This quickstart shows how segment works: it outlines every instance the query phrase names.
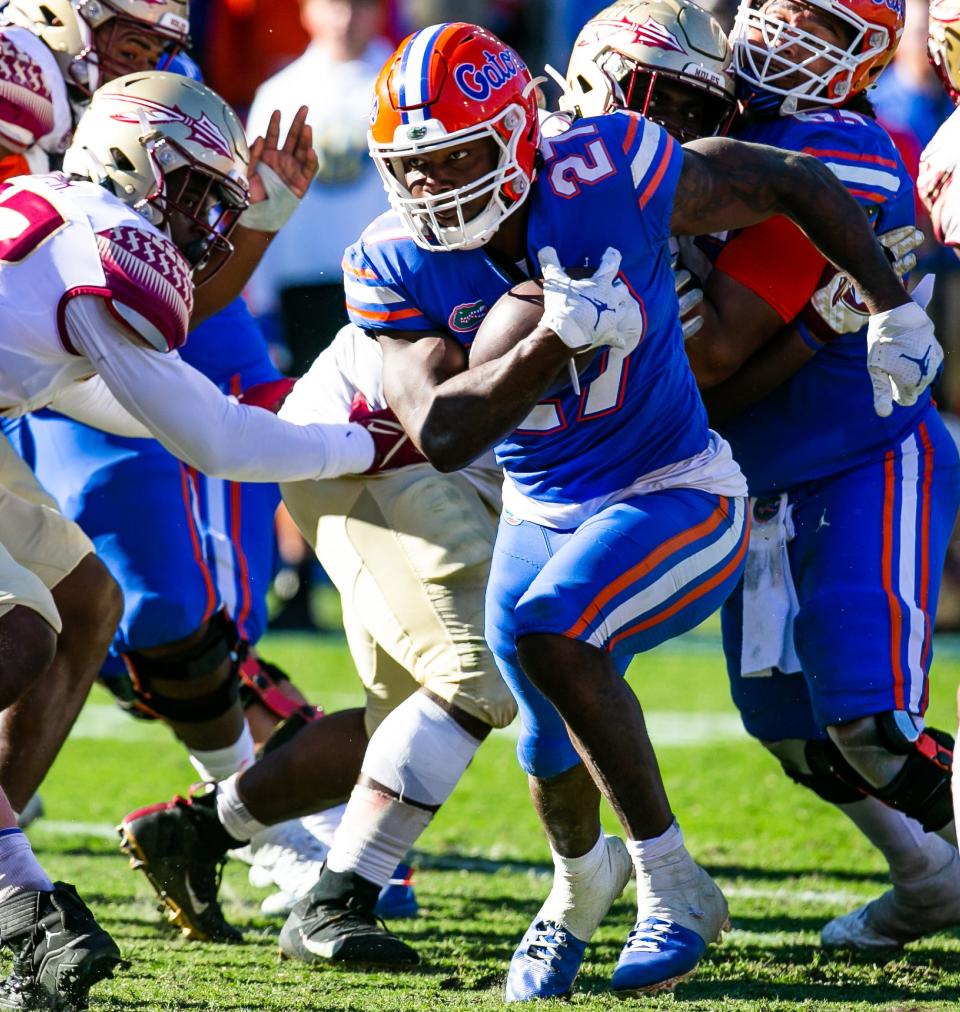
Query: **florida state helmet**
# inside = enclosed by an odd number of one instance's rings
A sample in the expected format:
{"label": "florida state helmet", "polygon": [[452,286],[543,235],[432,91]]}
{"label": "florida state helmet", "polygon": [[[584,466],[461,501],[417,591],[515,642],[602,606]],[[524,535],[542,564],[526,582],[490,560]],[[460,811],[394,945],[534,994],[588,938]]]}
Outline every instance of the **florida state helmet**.
{"label": "florida state helmet", "polygon": [[206,86],[174,73],[154,71],[123,76],[99,89],[77,126],[72,143],[64,155],[63,172],[99,183],[158,227],[165,228],[172,211],[192,220],[203,237],[182,251],[194,267],[205,266],[213,252],[226,256],[233,251],[228,237],[248,202],[247,172],[250,154],[239,119],[223,99]]}
{"label": "florida state helmet", "polygon": [[[584,25],[574,45],[566,76],[566,91],[560,105],[578,116],[599,116],[617,108],[630,108],[660,123],[682,142],[723,132],[734,110],[735,98],[731,48],[718,20],[691,0],[620,0],[596,15]],[[673,81],[696,91],[699,122],[695,125],[666,122],[656,114],[657,87],[661,81]]]}
{"label": "florida state helmet", "polygon": [[[488,31],[469,23],[451,23],[430,26],[406,38],[382,69],[377,82],[368,138],[370,153],[382,177],[391,204],[418,245],[429,250],[471,249],[483,245],[528,196],[534,177],[539,128],[534,81],[519,55]],[[494,170],[467,184],[439,194],[414,197],[404,182],[404,159],[486,138],[495,142],[499,158]],[[480,212],[467,217],[466,205],[487,198]],[[442,224],[438,216],[456,215],[456,224]]]}
{"label": "florida state helmet", "polygon": [[960,0],[932,0],[929,10],[928,52],[930,61],[951,98],[956,103],[960,97]]}

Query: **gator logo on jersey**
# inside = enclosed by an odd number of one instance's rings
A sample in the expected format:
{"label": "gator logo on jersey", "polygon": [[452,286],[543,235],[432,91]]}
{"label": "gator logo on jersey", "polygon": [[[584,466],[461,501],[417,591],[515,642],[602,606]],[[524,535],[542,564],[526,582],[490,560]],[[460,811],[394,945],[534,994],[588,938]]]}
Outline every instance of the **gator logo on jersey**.
{"label": "gator logo on jersey", "polygon": [[525,68],[512,51],[506,50],[495,53],[484,50],[485,61],[478,67],[471,63],[460,64],[454,73],[454,78],[459,88],[467,97],[480,101],[486,100],[494,91],[500,89]]}
{"label": "gator logo on jersey", "polygon": [[448,318],[448,325],[451,330],[460,333],[466,333],[474,331],[480,324],[488,311],[486,306],[481,300],[473,303],[457,305]]}
{"label": "gator logo on jersey", "polygon": [[128,105],[133,107],[129,112],[125,110],[111,113],[110,118],[118,122],[136,124],[144,117],[150,125],[183,124],[190,132],[189,139],[214,152],[227,158],[232,157],[229,141],[219,126],[203,113],[199,119],[185,112],[175,105],[171,107],[139,97],[113,96],[110,101],[116,105]]}
{"label": "gator logo on jersey", "polygon": [[637,23],[625,18],[617,19],[596,19],[590,23],[594,31],[594,39],[584,38],[577,42],[579,46],[588,45],[614,35],[621,36],[632,36],[630,42],[635,45],[642,45],[674,52],[685,53],[684,49],[670,31],[658,22],[649,17],[643,23]]}

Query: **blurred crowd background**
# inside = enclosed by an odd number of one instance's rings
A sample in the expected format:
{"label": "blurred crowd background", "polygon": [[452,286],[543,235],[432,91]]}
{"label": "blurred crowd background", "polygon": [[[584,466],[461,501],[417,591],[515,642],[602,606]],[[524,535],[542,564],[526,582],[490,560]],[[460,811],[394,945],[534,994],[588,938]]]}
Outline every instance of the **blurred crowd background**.
{"label": "blurred crowd background", "polygon": [[[584,22],[607,5],[602,0],[191,0],[195,57],[209,82],[244,116],[251,139],[265,130],[271,110],[282,109],[284,129],[301,103],[308,105],[321,172],[299,210],[269,250],[245,294],[274,349],[280,366],[293,374],[302,373],[345,320],[339,264],[343,250],[386,205],[382,184],[366,153],[366,132],[372,89],[378,71],[396,44],[412,30],[446,20],[465,20],[485,25],[515,47],[536,75],[547,62],[564,73],[572,43]],[[906,27],[896,57],[869,94],[880,120],[894,138],[909,169],[915,176],[921,151],[953,109],[929,65],[926,52],[927,0],[907,0]],[[928,238],[914,279],[932,271],[938,275],[932,311],[947,357],[937,399],[944,410],[960,416],[960,260]],[[944,623],[960,628],[960,550],[948,562],[944,600]],[[736,0],[701,0],[729,31],[736,12]],[[309,565],[297,543],[285,545],[281,526],[281,555],[304,568]],[[929,235],[927,219],[918,201],[918,222]],[[547,84],[548,100],[557,97],[554,85]]]}

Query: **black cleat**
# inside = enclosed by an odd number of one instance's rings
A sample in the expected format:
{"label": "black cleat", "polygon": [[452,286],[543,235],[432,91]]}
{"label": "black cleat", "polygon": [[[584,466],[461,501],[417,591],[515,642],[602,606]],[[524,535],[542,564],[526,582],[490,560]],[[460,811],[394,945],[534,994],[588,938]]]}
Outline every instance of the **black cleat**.
{"label": "black cleat", "polygon": [[242,939],[241,933],[226,921],[218,901],[220,879],[228,848],[238,846],[238,842],[228,835],[217,819],[215,790],[193,794],[187,799],[177,796],[172,801],[137,810],[127,815],[118,828],[122,850],[130,856],[131,868],[142,870],[165,908],[168,921],[178,927],[186,938],[197,941],[237,942]]}
{"label": "black cleat", "polygon": [[109,934],[101,928],[72,885],[56,882],[53,891],[26,891],[15,894],[0,905],[0,942],[14,951],[13,971],[5,981],[0,982],[0,1009],[54,1010],[58,1012],[80,1012],[88,1008],[88,994],[91,987],[111,975],[121,961],[119,949]]}
{"label": "black cleat", "polygon": [[319,880],[310,892],[294,906],[281,931],[279,940],[281,955],[309,963],[324,961],[343,963],[353,966],[400,968],[413,966],[421,962],[418,953],[386,928],[373,912],[380,890],[378,886],[350,872],[333,872],[324,866]]}

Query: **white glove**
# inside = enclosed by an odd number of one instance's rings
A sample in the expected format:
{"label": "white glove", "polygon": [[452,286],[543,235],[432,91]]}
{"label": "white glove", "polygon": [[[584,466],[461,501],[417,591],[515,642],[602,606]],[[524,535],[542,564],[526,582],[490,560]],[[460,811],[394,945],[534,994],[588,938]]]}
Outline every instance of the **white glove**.
{"label": "white glove", "polygon": [[887,417],[892,413],[893,403],[903,406],[911,406],[932,381],[943,361],[943,351],[935,336],[932,322],[924,311],[932,295],[934,278],[928,274],[914,290],[913,301],[869,318],[867,337],[867,363],[873,389],[874,407],[878,416]]}
{"label": "white glove", "polygon": [[695,335],[701,328],[703,324],[703,317],[695,313],[696,307],[702,303],[704,297],[702,289],[693,285],[693,276],[690,271],[679,265],[679,255],[675,254],[670,262],[674,275],[676,292],[678,297],[680,318],[684,342]]}
{"label": "white glove", "polygon": [[250,230],[268,232],[277,232],[283,227],[299,206],[300,199],[270,166],[260,161],[256,167],[256,173],[260,175],[266,194],[266,199],[251,205],[243,212],[239,220],[239,225]]}
{"label": "white glove", "polygon": [[[844,273],[835,273],[828,282],[815,292],[811,299],[812,306],[830,330],[839,335],[858,332],[867,322],[869,314],[853,281]],[[921,246],[924,240],[923,232],[911,225],[893,229],[878,236],[878,240],[886,249],[894,270],[901,279],[916,266],[915,250]]]}
{"label": "white glove", "polygon": [[556,251],[553,247],[544,247],[538,253],[543,280],[544,311],[540,324],[554,331],[567,347],[578,352],[602,346],[624,349],[632,330],[642,328],[641,314],[626,285],[617,279],[621,258],[620,252],[611,247],[606,250],[595,273],[591,277],[571,278],[560,265]]}

